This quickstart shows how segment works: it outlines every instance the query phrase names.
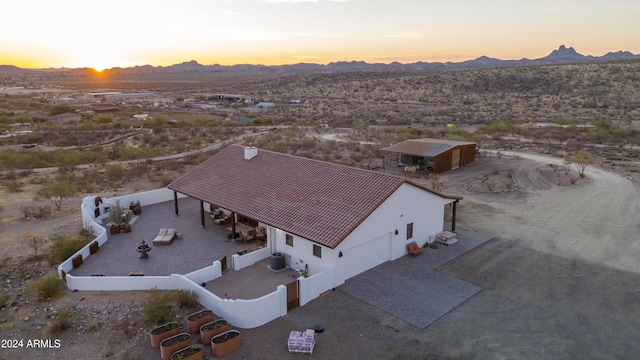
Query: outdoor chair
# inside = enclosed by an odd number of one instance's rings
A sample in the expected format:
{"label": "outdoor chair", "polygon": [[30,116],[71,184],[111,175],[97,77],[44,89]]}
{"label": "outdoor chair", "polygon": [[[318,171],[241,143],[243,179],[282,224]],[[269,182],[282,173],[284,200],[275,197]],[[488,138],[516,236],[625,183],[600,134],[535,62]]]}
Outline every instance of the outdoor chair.
{"label": "outdoor chair", "polygon": [[153,243],[155,245],[168,245],[172,243],[172,242],[175,238],[177,234],[176,230],[174,229],[160,229],[158,235],[154,238]]}
{"label": "outdoor chair", "polygon": [[418,255],[425,249],[421,248],[415,241],[407,245],[408,249],[408,253],[414,256]]}

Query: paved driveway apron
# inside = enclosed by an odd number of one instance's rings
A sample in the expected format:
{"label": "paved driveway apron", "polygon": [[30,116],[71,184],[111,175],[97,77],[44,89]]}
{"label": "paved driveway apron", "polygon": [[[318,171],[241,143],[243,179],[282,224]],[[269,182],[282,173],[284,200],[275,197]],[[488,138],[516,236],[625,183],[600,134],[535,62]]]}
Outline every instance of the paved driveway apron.
{"label": "paved driveway apron", "polygon": [[489,238],[465,231],[457,230],[458,243],[449,247],[438,245],[437,249],[428,248],[416,257],[410,255],[388,262],[349,279],[342,285],[338,289],[347,293],[420,328],[425,328],[480,291],[481,287],[441,273],[436,268],[489,240]]}

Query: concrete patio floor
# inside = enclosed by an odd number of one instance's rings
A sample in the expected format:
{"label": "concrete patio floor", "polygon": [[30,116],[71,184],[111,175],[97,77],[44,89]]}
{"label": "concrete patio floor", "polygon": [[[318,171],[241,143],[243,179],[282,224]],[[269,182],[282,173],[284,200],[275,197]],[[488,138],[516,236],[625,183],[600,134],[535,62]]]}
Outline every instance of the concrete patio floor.
{"label": "concrete patio floor", "polygon": [[[244,250],[250,251],[257,246],[255,241],[249,244],[235,241],[227,241],[228,225],[221,226],[216,224],[206,215],[205,220],[205,227],[201,227],[199,206],[201,202],[192,198],[179,199],[179,216],[175,216],[174,203],[170,201],[143,207],[143,213],[132,222],[133,232],[108,235],[108,240],[97,253],[85,259],[83,265],[69,273],[75,276],[127,276],[133,272],[142,273],[149,276],[167,276],[171,274],[186,274],[210,265],[215,261],[227,256],[228,268],[224,272],[222,277],[206,284],[206,288],[222,298],[239,299],[252,299],[275,291],[278,284],[286,284],[295,280],[295,271],[289,270],[275,273],[268,269],[269,262],[268,258],[250,267],[237,271],[232,270],[232,255]],[[171,245],[153,246],[152,242],[160,228],[174,228],[181,234],[181,238],[174,240]],[[148,259],[140,259],[135,249],[143,239],[152,246]]]}

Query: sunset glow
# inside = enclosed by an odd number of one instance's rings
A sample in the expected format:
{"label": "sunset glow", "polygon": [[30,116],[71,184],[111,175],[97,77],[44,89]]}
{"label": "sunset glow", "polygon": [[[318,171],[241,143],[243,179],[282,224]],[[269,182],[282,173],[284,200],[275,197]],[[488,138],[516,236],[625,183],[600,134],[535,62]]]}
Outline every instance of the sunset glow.
{"label": "sunset glow", "polygon": [[573,46],[581,54],[601,56],[610,51],[624,50],[640,54],[640,1],[602,1],[580,2],[568,0],[554,1],[518,2],[495,0],[482,2],[467,0],[452,1],[312,0],[139,0],[132,1],[28,0],[0,0],[0,48],[0,63],[30,68],[65,67],[92,67],[98,69],[144,65],[165,66],[192,60],[205,64],[288,64],[304,62],[324,64],[334,61],[362,60],[368,62],[464,61],[484,55],[501,59],[540,58],[561,45]]}

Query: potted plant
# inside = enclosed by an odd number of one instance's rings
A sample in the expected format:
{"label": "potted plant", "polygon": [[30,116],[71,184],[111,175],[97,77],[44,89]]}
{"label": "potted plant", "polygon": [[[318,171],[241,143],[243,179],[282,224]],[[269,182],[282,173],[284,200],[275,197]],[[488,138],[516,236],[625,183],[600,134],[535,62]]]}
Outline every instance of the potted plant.
{"label": "potted plant", "polygon": [[195,334],[199,332],[201,326],[205,324],[214,320],[214,315],[212,311],[208,309],[204,309],[187,316],[188,333]]}
{"label": "potted plant", "polygon": [[126,233],[131,232],[131,226],[130,222],[133,214],[133,211],[128,209],[124,209],[122,212],[122,217],[121,217],[123,224],[123,231]]}
{"label": "potted plant", "polygon": [[135,215],[140,215],[141,213],[141,204],[139,200],[138,200],[135,202],[131,201],[129,207],[129,208],[133,213]]}
{"label": "potted plant", "polygon": [[239,331],[235,330],[229,330],[216,336],[211,339],[212,351],[213,355],[217,357],[225,355],[236,350],[240,347],[240,335]]}
{"label": "potted plant", "polygon": [[200,327],[200,333],[201,341],[204,345],[210,343],[211,339],[215,336],[229,330],[229,325],[227,321],[223,319],[218,319],[211,322],[206,323]]}
{"label": "potted plant", "polygon": [[123,221],[123,213],[124,209],[120,205],[119,200],[116,200],[114,204],[109,206],[108,213],[109,211],[108,219],[111,224],[110,227],[110,234],[116,234],[120,232],[120,226]]}
{"label": "potted plant", "polygon": [[187,333],[180,333],[165,339],[161,341],[160,346],[161,356],[162,360],[170,360],[172,354],[179,350],[191,345],[191,335]]}
{"label": "potted plant", "polygon": [[179,333],[181,329],[179,323],[174,321],[175,322],[170,322],[159,326],[151,330],[150,334],[151,342],[151,346],[154,348],[159,348],[161,341],[167,338],[175,335]]}
{"label": "potted plant", "polygon": [[174,352],[171,357],[171,360],[203,360],[203,344],[197,343],[192,345]]}

